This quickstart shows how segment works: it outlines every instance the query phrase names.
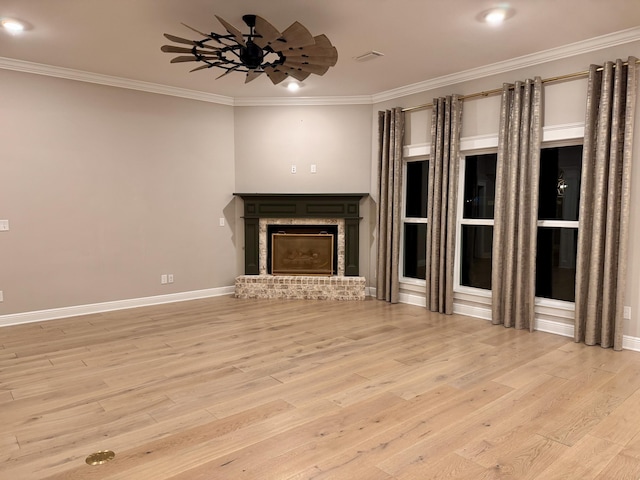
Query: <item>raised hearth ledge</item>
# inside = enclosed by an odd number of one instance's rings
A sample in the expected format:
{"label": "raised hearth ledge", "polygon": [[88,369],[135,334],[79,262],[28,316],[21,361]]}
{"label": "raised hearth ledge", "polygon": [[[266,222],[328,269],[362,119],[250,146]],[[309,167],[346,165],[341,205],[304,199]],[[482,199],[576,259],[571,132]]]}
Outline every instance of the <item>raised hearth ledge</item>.
{"label": "raised hearth ledge", "polygon": [[243,275],[236,278],[235,283],[235,297],[245,299],[259,298],[264,299],[296,299],[319,300],[365,300],[365,278],[354,276],[345,277],[341,276],[325,276]]}

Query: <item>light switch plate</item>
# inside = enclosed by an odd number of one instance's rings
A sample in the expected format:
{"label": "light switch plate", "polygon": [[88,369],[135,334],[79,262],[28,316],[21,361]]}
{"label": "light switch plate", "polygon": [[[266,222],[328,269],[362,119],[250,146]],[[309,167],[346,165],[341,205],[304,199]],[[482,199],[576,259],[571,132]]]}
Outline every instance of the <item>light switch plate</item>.
{"label": "light switch plate", "polygon": [[0,220],[0,231],[9,231],[9,220]]}

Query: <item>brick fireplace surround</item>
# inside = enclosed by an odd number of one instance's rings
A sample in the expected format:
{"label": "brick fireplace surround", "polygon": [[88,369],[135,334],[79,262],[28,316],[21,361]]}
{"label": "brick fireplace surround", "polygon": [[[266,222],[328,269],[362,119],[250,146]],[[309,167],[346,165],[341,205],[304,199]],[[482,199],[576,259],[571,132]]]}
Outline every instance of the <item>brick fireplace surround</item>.
{"label": "brick fireplace surround", "polygon": [[[327,300],[365,300],[365,278],[358,275],[359,211],[359,201],[367,194],[234,194],[244,199],[245,245],[245,274],[235,278],[235,297],[240,298],[273,298]],[[267,272],[267,230],[269,225],[338,225],[337,245],[338,267],[337,275],[328,276],[284,275],[273,276]]]}

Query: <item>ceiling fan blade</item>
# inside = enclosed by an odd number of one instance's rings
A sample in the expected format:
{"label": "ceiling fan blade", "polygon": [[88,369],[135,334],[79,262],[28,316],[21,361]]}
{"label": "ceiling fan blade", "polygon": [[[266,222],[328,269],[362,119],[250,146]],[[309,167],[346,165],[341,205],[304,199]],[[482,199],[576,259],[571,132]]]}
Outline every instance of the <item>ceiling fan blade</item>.
{"label": "ceiling fan blade", "polygon": [[188,44],[186,45],[197,46],[203,48],[214,50],[219,50],[219,48],[206,44],[191,40],[179,37],[169,34],[164,33],[164,36],[169,40],[177,43]]}
{"label": "ceiling fan blade", "polygon": [[180,56],[171,59],[170,63],[180,63],[185,62],[198,61],[197,57],[193,56]]}
{"label": "ceiling fan blade", "polygon": [[250,69],[246,76],[245,83],[245,84],[251,82],[263,73],[265,73],[263,71],[251,70]]}
{"label": "ceiling fan blade", "polygon": [[214,65],[205,64],[205,65],[200,66],[193,69],[189,71],[189,73],[205,69],[210,68],[217,65],[214,64]]}
{"label": "ceiling fan blade", "polygon": [[242,34],[239,30],[232,25],[227,22],[219,16],[215,15],[218,20],[225,28],[228,33],[233,36],[236,42],[242,46],[246,46],[246,43]]}
{"label": "ceiling fan blade", "polygon": [[268,66],[264,68],[265,72],[270,79],[274,85],[276,85],[284,80],[288,77],[286,73],[272,66]]}
{"label": "ceiling fan blade", "polygon": [[196,61],[208,60],[211,61],[217,61],[219,57],[204,57],[198,58],[194,56],[181,56],[173,58],[170,62],[171,63],[178,63]]}
{"label": "ceiling fan blade", "polygon": [[225,64],[227,62],[216,62],[212,63],[210,62],[203,65],[195,68],[191,70],[190,71],[189,73],[209,68],[216,67],[220,66]]}
{"label": "ceiling fan blade", "polygon": [[315,42],[315,46],[329,49],[334,48],[330,41],[326,35],[322,34],[314,37]]}
{"label": "ceiling fan blade", "polygon": [[204,51],[194,50],[193,48],[179,47],[169,45],[165,45],[160,48],[164,52],[171,53],[175,53],[196,54],[205,56],[215,54],[211,51]]}
{"label": "ceiling fan blade", "polygon": [[176,43],[180,43],[190,45],[194,46],[193,45],[195,44],[194,41],[175,36],[170,34],[164,33],[165,38]]}
{"label": "ceiling fan blade", "polygon": [[312,72],[308,72],[302,71],[298,69],[293,68],[283,65],[278,68],[289,76],[292,77],[301,82],[308,78]]}
{"label": "ceiling fan blade", "polygon": [[254,30],[256,34],[260,35],[260,37],[254,38],[253,42],[260,47],[263,48],[274,43],[277,39],[281,37],[282,35],[276,28],[267,21],[261,17],[257,16],[255,18],[255,25]]}
{"label": "ceiling fan blade", "polygon": [[330,67],[335,65],[335,60],[327,57],[317,57],[311,56],[307,57],[299,56],[294,56],[286,55],[285,59],[287,63],[292,62],[305,65],[310,65],[325,66]]}
{"label": "ceiling fan blade", "polygon": [[243,66],[241,65],[237,65],[233,67],[228,69],[222,74],[215,78],[217,79],[221,78],[236,70],[241,67]]}
{"label": "ceiling fan blade", "polygon": [[182,25],[195,32],[196,33],[200,34],[201,36],[211,38],[210,35],[209,35],[198,30],[186,24],[181,22]]}
{"label": "ceiling fan blade", "polygon": [[287,67],[297,71],[312,73],[318,75],[324,75],[328,70],[330,66],[313,65],[286,61],[282,66]]}
{"label": "ceiling fan blade", "polygon": [[276,51],[282,51],[287,49],[296,48],[313,45],[315,44],[314,38],[308,30],[303,25],[298,22],[295,22],[285,30],[282,35],[271,47]]}
{"label": "ceiling fan blade", "polygon": [[288,58],[291,57],[313,59],[322,59],[327,65],[333,66],[337,63],[338,55],[337,50],[333,47],[329,49],[314,47],[305,47],[300,49],[286,50],[279,53],[281,53]]}

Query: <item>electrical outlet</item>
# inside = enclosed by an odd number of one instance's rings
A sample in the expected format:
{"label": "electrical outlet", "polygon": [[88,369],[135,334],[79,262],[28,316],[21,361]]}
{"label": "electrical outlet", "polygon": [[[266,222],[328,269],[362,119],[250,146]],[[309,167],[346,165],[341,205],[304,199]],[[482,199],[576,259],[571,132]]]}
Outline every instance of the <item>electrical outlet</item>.
{"label": "electrical outlet", "polygon": [[173,283],[174,281],[174,275],[172,274],[168,274],[167,277],[168,283]]}
{"label": "electrical outlet", "polygon": [[297,171],[296,165],[291,165],[291,173],[296,175]]}
{"label": "electrical outlet", "polygon": [[219,220],[219,225],[220,227],[224,227],[225,225],[225,219],[224,217],[220,217]]}
{"label": "electrical outlet", "polygon": [[314,164],[312,164],[310,168],[310,172],[313,174],[317,173],[317,166]]}
{"label": "electrical outlet", "polygon": [[631,307],[629,306],[624,306],[624,312],[623,316],[625,320],[626,319],[630,320],[631,318]]}
{"label": "electrical outlet", "polygon": [[161,277],[161,284],[167,284],[168,281],[167,276],[166,274],[162,274]]}
{"label": "electrical outlet", "polygon": [[3,295],[3,291],[0,290],[0,302],[3,302],[4,300]]}

